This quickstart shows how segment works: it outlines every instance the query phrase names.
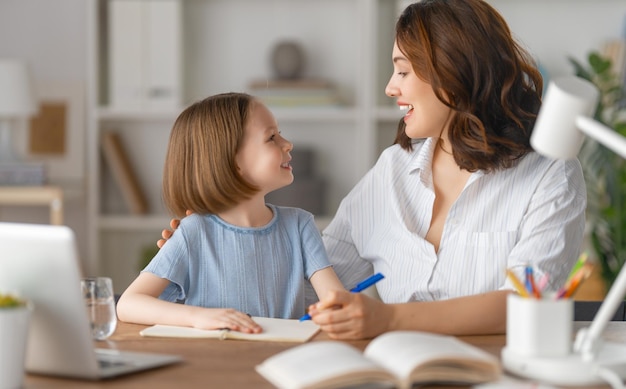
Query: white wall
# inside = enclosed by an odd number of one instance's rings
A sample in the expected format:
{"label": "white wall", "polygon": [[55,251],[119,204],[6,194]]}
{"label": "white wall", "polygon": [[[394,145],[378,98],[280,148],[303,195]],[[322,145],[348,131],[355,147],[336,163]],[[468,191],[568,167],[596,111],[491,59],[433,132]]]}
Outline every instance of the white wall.
{"label": "white wall", "polygon": [[546,69],[551,77],[572,74],[573,70],[566,57],[571,56],[585,63],[589,51],[597,50],[608,40],[620,37],[625,37],[626,9],[626,1],[622,0],[488,0],[506,19],[514,35],[528,47]]}
{"label": "white wall", "polygon": [[[45,157],[26,154],[27,130],[15,134],[16,146],[24,158],[35,161],[44,161],[47,166],[50,183],[62,185],[66,189],[65,214],[65,222],[77,232],[81,254],[85,251],[83,233],[85,229],[84,165],[85,95],[86,65],[86,0],[0,0],[0,57],[22,59],[28,63],[34,80],[35,91],[41,101],[56,102],[62,101],[68,104],[66,120],[66,152],[64,156]],[[0,212],[0,220],[10,221],[44,223],[48,221],[49,213],[47,207],[1,207]],[[26,122],[20,124],[20,129],[27,129]]]}

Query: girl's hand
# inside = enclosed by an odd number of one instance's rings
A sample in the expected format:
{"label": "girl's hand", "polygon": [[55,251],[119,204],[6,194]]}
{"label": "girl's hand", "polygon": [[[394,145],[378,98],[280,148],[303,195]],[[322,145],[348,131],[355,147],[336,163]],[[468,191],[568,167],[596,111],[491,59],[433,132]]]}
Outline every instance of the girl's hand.
{"label": "girl's hand", "polygon": [[315,323],[333,339],[366,339],[375,337],[390,329],[393,312],[392,306],[371,298],[363,294],[344,291],[333,291],[328,293],[326,297],[319,302],[310,306],[308,311]]}
{"label": "girl's hand", "polygon": [[229,308],[224,309],[220,308],[199,308],[194,314],[192,326],[195,328],[211,330],[228,328],[226,329],[247,333],[261,333],[263,330],[248,314]]}

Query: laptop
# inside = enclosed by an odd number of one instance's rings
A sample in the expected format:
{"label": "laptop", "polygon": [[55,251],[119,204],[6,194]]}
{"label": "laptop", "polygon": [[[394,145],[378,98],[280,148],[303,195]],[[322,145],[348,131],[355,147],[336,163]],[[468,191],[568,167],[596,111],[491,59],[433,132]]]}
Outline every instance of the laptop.
{"label": "laptop", "polygon": [[94,380],[108,378],[167,365],[181,361],[179,356],[164,354],[143,353],[94,348],[88,316],[80,288],[81,276],[74,233],[69,227],[63,226],[0,222],[0,291],[19,294],[33,303],[34,308],[31,318],[25,364],[26,371],[30,373]]}

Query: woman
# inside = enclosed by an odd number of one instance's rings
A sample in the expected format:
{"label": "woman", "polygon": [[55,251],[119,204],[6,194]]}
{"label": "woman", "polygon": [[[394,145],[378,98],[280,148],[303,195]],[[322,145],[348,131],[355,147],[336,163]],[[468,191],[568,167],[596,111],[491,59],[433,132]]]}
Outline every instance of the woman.
{"label": "woman", "polygon": [[560,286],[579,254],[583,234],[586,197],[584,182],[578,161],[551,161],[532,152],[529,140],[541,100],[542,82],[539,72],[527,53],[515,42],[505,21],[491,6],[480,0],[426,0],[408,6],[397,22],[393,54],[394,72],[386,88],[386,94],[407,110],[395,145],[385,151],[375,166],[343,201],[333,221],[324,232],[324,243],[334,267],[344,285],[349,286],[373,271],[382,272],[387,278],[377,285],[383,303],[364,296],[342,292],[332,293],[309,309],[314,321],[333,338],[368,338],[390,330],[412,329],[460,335],[505,332],[506,294],[514,288],[506,279],[507,267],[521,277],[527,264],[532,265],[537,275],[550,274],[552,289]]}

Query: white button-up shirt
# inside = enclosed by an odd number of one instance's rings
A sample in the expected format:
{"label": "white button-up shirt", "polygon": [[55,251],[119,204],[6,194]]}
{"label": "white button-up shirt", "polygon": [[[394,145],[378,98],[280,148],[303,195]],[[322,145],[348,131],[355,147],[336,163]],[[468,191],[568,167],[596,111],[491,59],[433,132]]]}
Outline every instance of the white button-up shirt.
{"label": "white button-up shirt", "polygon": [[487,174],[480,171],[473,173],[447,215],[438,252],[425,238],[430,226],[435,195],[433,187],[431,166],[436,140],[431,138],[415,143],[412,153],[395,144],[384,151],[376,164],[342,201],[335,217],[322,235],[330,260],[343,283],[348,289],[374,272],[382,272],[386,278],[376,285],[381,298],[388,303],[447,299],[501,289],[514,289],[505,274],[508,267],[523,280],[525,265],[533,266],[537,278],[549,273],[549,289],[556,290],[561,286],[580,253],[585,224],[586,190],[579,160],[562,161],[547,159],[533,152],[525,156],[515,167]]}

